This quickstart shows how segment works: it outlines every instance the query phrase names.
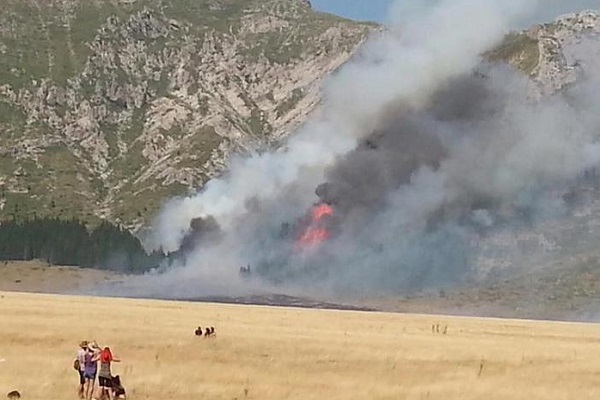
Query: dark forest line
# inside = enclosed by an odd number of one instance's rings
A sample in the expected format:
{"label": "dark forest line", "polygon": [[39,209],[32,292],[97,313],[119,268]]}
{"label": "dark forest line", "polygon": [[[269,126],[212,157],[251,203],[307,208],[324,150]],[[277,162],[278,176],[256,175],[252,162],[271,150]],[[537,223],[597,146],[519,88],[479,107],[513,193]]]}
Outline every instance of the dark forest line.
{"label": "dark forest line", "polygon": [[36,218],[25,220],[18,220],[0,221],[0,260],[28,260],[39,259],[53,265],[77,266],[110,270],[128,273],[143,273],[158,266],[165,256],[162,252],[147,253],[138,238],[127,230],[105,221],[92,229],[88,229],[84,223],[76,219],[67,220],[56,218]]}

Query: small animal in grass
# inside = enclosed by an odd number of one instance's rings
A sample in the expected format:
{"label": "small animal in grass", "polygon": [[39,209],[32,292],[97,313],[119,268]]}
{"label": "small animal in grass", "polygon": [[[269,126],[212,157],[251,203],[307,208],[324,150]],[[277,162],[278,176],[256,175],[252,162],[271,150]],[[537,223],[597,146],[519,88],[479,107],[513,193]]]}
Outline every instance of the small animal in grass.
{"label": "small animal in grass", "polygon": [[7,394],[7,399],[12,400],[17,400],[21,398],[21,395],[19,391],[15,390],[11,391]]}

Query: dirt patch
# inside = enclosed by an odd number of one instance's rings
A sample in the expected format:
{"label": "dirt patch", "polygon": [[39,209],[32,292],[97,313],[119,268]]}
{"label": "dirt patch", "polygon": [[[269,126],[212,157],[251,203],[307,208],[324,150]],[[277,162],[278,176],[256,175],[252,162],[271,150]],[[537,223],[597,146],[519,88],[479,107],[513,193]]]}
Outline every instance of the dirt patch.
{"label": "dirt patch", "polygon": [[10,291],[44,293],[70,293],[70,292],[90,290],[98,283],[105,283],[108,281],[119,281],[123,276],[112,272],[75,267],[59,266],[53,266],[40,261],[2,261],[0,264],[0,291]]}

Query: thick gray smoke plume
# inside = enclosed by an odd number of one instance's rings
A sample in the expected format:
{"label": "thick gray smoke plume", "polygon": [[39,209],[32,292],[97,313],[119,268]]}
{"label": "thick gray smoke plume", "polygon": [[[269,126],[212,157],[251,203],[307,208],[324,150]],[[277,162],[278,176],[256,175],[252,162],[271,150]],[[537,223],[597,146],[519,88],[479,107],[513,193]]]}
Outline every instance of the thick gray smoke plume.
{"label": "thick gray smoke plume", "polygon": [[[464,282],[475,275],[477,240],[488,232],[522,224],[535,224],[565,212],[564,195],[572,183],[600,161],[598,138],[600,122],[591,106],[599,101],[598,91],[573,89],[565,95],[534,102],[527,97],[529,81],[504,67],[485,65],[479,56],[499,42],[514,24],[524,20],[535,7],[534,2],[513,0],[443,0],[401,3],[398,7],[398,27],[366,44],[359,54],[335,75],[324,88],[324,103],[317,115],[288,140],[285,147],[271,153],[235,159],[224,177],[209,182],[197,196],[169,201],[156,222],[154,244],[180,255],[167,271],[144,282],[143,294],[180,297],[241,292],[259,287],[284,287],[289,290],[341,293],[401,292]],[[239,268],[250,265],[252,276],[239,275]],[[327,204],[327,213],[312,207]]]}

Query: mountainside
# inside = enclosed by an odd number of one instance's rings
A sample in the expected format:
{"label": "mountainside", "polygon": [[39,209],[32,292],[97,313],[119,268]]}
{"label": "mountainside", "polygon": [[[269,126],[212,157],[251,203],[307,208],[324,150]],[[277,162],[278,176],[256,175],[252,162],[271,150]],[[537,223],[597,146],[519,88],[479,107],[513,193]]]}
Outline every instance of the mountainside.
{"label": "mountainside", "polygon": [[[504,317],[598,321],[597,307],[600,301],[600,277],[598,243],[600,239],[600,196],[599,171],[595,169],[586,172],[562,198],[566,205],[564,214],[533,226],[524,226],[518,229],[508,228],[482,238],[478,243],[478,257],[479,279],[454,290],[422,293],[402,299],[388,299],[366,303],[367,305],[392,310],[480,315]],[[562,16],[553,22],[536,26],[526,31],[509,35],[501,46],[486,55],[491,61],[506,62],[524,72],[531,78],[530,95],[535,98],[550,96],[559,92],[567,93],[578,83],[593,89],[598,82],[588,79],[600,66],[600,13],[592,11]]]}
{"label": "mountainside", "polygon": [[506,62],[530,76],[534,84],[532,91],[537,95],[550,95],[567,87],[586,75],[586,71],[596,70],[600,65],[600,14],[596,11],[588,11],[575,14],[570,14],[559,17],[555,21],[535,26],[525,32],[517,32],[510,34],[500,46],[487,54],[487,58],[496,62]]}
{"label": "mountainside", "polygon": [[[76,216],[90,222],[102,217],[137,228],[155,213],[166,197],[191,192],[222,170],[231,151],[260,150],[273,144],[300,124],[319,102],[319,86],[325,76],[345,62],[376,27],[314,12],[307,0],[124,0],[120,1],[54,0],[1,0],[0,27],[0,219],[38,215]],[[600,50],[600,16],[592,12],[564,16],[553,22],[509,35],[499,47],[486,55],[493,62],[507,62],[531,76],[533,95],[549,95],[572,84],[590,68],[597,68]]]}
{"label": "mountainside", "polygon": [[1,0],[0,23],[0,219],[38,215],[76,216],[89,221],[105,218],[134,227],[153,215],[166,197],[194,190],[220,170],[232,150],[262,149],[293,130],[319,102],[318,87],[323,77],[345,62],[376,26],[356,23],[312,11],[308,0],[93,0]]}

